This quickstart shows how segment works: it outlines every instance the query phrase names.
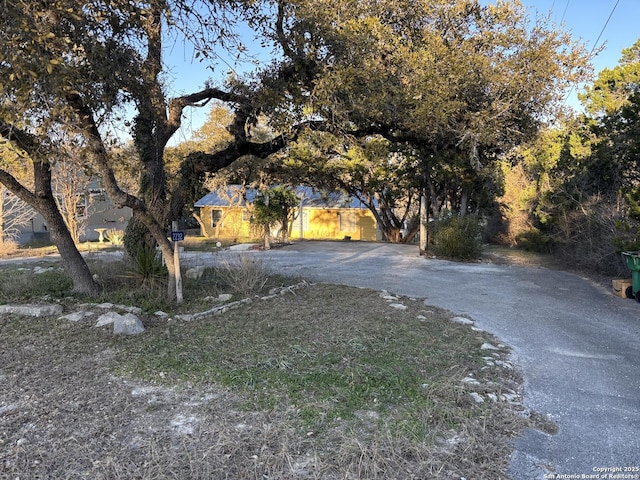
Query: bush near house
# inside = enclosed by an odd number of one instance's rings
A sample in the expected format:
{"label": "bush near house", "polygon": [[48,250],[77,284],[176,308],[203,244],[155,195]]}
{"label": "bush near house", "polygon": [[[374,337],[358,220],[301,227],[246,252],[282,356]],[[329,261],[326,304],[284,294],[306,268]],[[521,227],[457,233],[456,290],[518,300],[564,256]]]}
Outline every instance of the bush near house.
{"label": "bush near house", "polygon": [[453,216],[434,222],[432,226],[433,230],[433,243],[430,248],[435,255],[444,257],[463,260],[472,260],[480,257],[482,248],[481,236],[482,230],[482,226],[479,217],[472,215],[468,215],[463,217]]}

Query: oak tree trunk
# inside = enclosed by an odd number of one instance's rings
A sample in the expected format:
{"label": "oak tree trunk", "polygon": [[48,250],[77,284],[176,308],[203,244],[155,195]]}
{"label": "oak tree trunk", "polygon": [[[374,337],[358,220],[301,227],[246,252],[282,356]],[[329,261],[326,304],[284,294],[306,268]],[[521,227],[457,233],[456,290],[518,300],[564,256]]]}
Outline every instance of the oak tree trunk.
{"label": "oak tree trunk", "polygon": [[52,212],[54,215],[43,215],[50,228],[50,235],[60,254],[67,272],[72,280],[74,293],[91,294],[99,293],[100,290],[91,273],[85,260],[80,253],[76,246],[70,233],[58,212]]}
{"label": "oak tree trunk", "polygon": [[50,166],[48,163],[35,161],[34,166],[35,201],[32,206],[41,214],[47,223],[50,235],[60,254],[65,268],[72,280],[74,293],[93,294],[100,290],[91,273],[85,260],[80,253],[64,220],[58,208],[52,191]]}

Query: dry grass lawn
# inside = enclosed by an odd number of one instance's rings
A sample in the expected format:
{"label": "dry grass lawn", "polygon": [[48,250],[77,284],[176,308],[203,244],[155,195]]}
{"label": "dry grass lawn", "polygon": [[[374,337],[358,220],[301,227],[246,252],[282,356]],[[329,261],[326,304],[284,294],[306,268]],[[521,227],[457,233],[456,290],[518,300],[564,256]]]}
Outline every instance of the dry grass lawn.
{"label": "dry grass lawn", "polygon": [[[426,305],[419,299],[386,299],[377,291],[319,284],[266,299],[253,295],[254,301],[225,313],[189,322],[143,314],[146,332],[135,337],[114,337],[108,327],[96,328],[91,318],[76,323],[52,318],[22,318],[6,315],[0,319],[0,470],[0,478],[103,479],[461,479],[505,479],[511,438],[534,421],[519,403],[520,377],[508,361],[508,349],[486,350],[481,345],[498,342],[487,335],[451,321],[451,314]],[[57,290],[47,293],[49,300],[62,302],[70,312],[78,301]],[[0,288],[0,302],[8,302],[12,297]],[[404,309],[394,308],[391,303],[404,304]]]}

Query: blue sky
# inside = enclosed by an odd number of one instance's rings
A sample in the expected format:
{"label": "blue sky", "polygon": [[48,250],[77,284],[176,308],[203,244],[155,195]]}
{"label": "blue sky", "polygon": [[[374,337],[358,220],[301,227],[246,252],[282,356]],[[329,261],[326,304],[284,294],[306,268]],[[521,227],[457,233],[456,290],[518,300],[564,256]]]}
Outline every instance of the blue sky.
{"label": "blue sky", "polygon": [[[565,28],[571,32],[574,38],[583,40],[589,51],[604,45],[604,50],[595,57],[593,63],[596,74],[603,69],[615,67],[620,57],[621,50],[634,44],[640,36],[638,25],[640,21],[640,0],[521,0],[533,16],[536,11],[542,14],[551,13],[552,20],[558,23],[564,23]],[[209,77],[220,82],[233,67],[230,62],[219,64],[215,74],[193,58],[193,50],[177,41],[167,49],[167,62],[173,66],[173,75],[170,75],[171,95],[177,95],[199,91]],[[190,110],[186,115],[183,128],[173,139],[176,143],[188,138],[192,129],[197,129],[206,118],[208,108]],[[567,104],[577,109],[580,107],[576,97],[581,86],[576,86],[567,98]]]}
{"label": "blue sky", "polygon": [[[550,12],[552,20],[559,24],[564,23],[565,29],[571,32],[574,38],[579,39],[585,43],[589,51],[605,46],[603,50],[593,60],[595,74],[606,68],[612,68],[616,66],[621,55],[622,50],[631,46],[640,38],[640,30],[637,25],[640,20],[640,0],[522,0],[523,4],[532,11],[537,11],[543,14]],[[575,87],[566,103],[575,108],[580,107],[576,94],[580,87]]]}
{"label": "blue sky", "polygon": [[640,18],[640,0],[522,0],[525,6],[544,14],[551,11],[552,19],[558,23],[563,22],[567,30],[571,32],[573,36],[585,42],[589,50],[604,45],[604,49],[594,60],[595,71],[598,72],[607,67],[614,67],[617,63],[623,48],[631,47],[640,36],[640,30],[637,25]]}

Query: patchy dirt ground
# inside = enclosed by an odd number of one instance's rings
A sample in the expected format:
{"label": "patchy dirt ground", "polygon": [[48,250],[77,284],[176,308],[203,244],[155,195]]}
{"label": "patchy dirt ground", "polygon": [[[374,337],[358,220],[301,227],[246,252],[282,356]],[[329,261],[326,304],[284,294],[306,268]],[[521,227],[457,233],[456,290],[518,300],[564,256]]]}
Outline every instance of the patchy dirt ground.
{"label": "patchy dirt ground", "polygon": [[551,255],[532,252],[506,247],[498,246],[484,246],[482,260],[490,263],[529,267],[537,267],[570,272],[577,274],[607,288],[611,288],[611,276],[603,275],[577,268],[567,261],[562,261],[558,258]]}
{"label": "patchy dirt ground", "polygon": [[[165,382],[141,382],[114,375],[119,353],[109,332],[85,324],[43,319],[33,320],[5,319],[1,323],[0,378],[3,388],[0,397],[0,478],[96,479],[169,478],[189,479],[248,478],[254,479],[343,478],[424,478],[460,479],[460,472],[478,472],[473,478],[501,478],[509,451],[507,440],[523,426],[512,405],[489,409],[463,425],[452,426],[434,446],[378,434],[378,418],[375,412],[363,411],[357,428],[345,423],[316,438],[314,431],[304,431],[290,418],[297,417],[296,406],[286,402],[263,410],[248,409],[243,398],[213,383],[193,385],[187,382],[168,387]],[[496,392],[517,392],[519,379],[506,373],[490,389]],[[474,406],[461,386],[451,390],[472,411]],[[158,380],[162,380],[163,372],[158,372]]]}
{"label": "patchy dirt ground", "polygon": [[[107,345],[112,342],[105,331],[93,330],[93,342],[89,343],[85,331],[89,326],[51,320],[29,320],[29,326],[22,320],[11,319],[2,323],[1,381],[3,385],[0,406],[0,478],[48,478],[55,479],[90,478],[112,479],[147,478],[261,478],[258,457],[268,451],[282,456],[282,462],[297,461],[292,457],[300,453],[280,450],[286,443],[287,433],[265,415],[236,411],[238,399],[222,388],[185,385],[174,388],[133,382],[111,374],[117,353]],[[208,462],[206,457],[234,459],[228,463]],[[7,337],[22,338],[11,342]],[[25,335],[24,328],[32,331]]]}

